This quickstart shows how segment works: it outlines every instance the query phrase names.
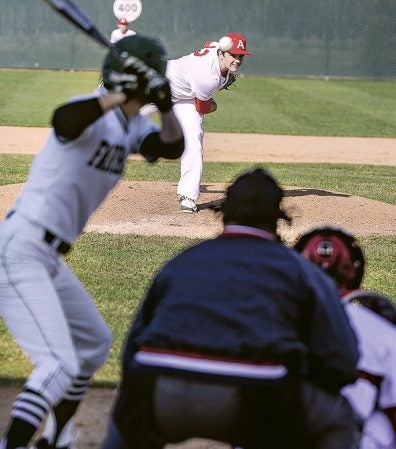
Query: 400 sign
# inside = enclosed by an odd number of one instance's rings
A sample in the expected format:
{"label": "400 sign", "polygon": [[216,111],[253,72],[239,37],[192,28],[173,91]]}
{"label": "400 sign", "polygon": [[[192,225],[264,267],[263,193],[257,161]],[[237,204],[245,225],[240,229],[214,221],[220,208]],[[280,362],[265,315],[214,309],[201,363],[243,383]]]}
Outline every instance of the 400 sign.
{"label": "400 sign", "polygon": [[142,9],[142,5],[141,0],[115,0],[113,6],[113,11],[116,18],[119,19],[122,17],[126,18],[129,23],[137,19],[141,15]]}

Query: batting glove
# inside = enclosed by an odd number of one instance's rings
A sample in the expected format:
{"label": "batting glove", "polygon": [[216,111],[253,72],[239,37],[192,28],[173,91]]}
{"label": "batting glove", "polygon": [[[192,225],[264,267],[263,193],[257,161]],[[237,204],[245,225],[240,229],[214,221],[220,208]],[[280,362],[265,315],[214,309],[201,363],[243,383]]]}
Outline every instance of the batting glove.
{"label": "batting glove", "polygon": [[171,91],[169,83],[167,79],[163,76],[157,74],[148,79],[148,83],[146,88],[146,92],[150,100],[150,102],[154,103],[160,112],[166,112],[170,111],[173,105],[172,102]]}

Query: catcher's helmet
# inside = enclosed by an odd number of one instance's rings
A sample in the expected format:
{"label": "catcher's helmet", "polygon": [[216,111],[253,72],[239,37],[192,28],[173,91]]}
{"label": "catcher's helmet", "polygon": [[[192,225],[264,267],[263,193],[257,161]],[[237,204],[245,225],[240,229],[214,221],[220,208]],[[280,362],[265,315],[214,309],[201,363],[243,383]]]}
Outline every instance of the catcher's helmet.
{"label": "catcher's helmet", "polygon": [[365,261],[363,253],[361,248],[354,237],[340,228],[327,226],[329,227],[318,227],[300,236],[294,247],[298,251],[308,259],[317,264],[335,280],[339,287],[343,287],[349,289],[354,289],[359,288],[364,274]]}
{"label": "catcher's helmet", "polygon": [[[125,60],[129,56],[135,57],[144,62],[149,67],[153,69],[163,76],[165,74],[167,63],[167,56],[166,51],[162,44],[156,39],[140,34],[126,37],[113,44]],[[109,52],[104,60],[102,72],[103,84],[107,89],[112,90],[113,85],[112,80],[112,73],[124,73],[125,70],[122,59],[117,57],[110,52]]]}

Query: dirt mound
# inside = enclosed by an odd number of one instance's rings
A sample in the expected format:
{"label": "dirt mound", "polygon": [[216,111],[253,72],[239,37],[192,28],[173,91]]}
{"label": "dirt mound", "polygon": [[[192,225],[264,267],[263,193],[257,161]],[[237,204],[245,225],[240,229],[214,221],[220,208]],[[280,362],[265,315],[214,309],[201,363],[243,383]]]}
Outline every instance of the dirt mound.
{"label": "dirt mound", "polygon": [[[221,230],[221,218],[211,210],[211,206],[218,204],[225,194],[226,184],[204,184],[199,202],[199,212],[195,214],[185,214],[179,212],[175,184],[164,182],[123,182],[118,185],[92,217],[85,230],[103,233],[149,235],[166,235],[195,238],[211,238]],[[342,226],[357,235],[379,234],[390,235],[396,233],[396,206],[376,201],[325,190],[290,187],[286,187],[284,206],[293,218],[293,226],[281,226],[282,236],[288,241],[293,240],[299,233],[316,224],[330,224]],[[0,217],[4,215],[21,189],[22,185],[0,187]]]}

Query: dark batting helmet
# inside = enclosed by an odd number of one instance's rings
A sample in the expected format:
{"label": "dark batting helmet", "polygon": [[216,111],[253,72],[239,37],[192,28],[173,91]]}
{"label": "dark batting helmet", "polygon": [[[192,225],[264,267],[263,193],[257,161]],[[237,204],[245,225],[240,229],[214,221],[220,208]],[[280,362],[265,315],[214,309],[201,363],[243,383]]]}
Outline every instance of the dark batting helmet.
{"label": "dark batting helmet", "polygon": [[[125,67],[125,62],[128,57],[134,57],[141,61],[147,66],[161,75],[165,75],[167,63],[167,54],[165,49],[159,41],[153,38],[139,34],[126,37],[113,44],[123,58],[118,58],[110,52],[107,55],[104,60],[102,72],[103,84],[107,89],[112,90],[119,79],[119,74],[128,73],[136,73]],[[136,92],[145,87],[142,83],[137,83]]]}
{"label": "dark batting helmet", "polygon": [[300,236],[294,247],[298,251],[308,259],[318,265],[334,279],[339,287],[343,287],[349,289],[354,289],[359,288],[364,274],[365,261],[363,253],[361,248],[357,242],[355,237],[340,228],[330,227],[318,227]]}

